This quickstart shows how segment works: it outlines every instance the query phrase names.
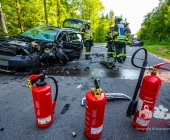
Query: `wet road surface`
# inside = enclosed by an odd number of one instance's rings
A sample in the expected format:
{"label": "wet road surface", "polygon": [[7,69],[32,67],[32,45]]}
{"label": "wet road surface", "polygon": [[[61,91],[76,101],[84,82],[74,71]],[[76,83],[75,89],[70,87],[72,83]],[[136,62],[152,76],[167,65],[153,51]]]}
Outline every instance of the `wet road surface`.
{"label": "wet road surface", "polygon": [[[111,78],[130,79],[138,79],[140,72],[141,68],[137,68],[132,65],[131,60],[132,56],[137,49],[139,49],[139,47],[126,46],[127,54],[127,59],[122,63],[116,63],[116,66],[110,69],[99,62],[107,59],[107,51],[106,44],[102,43],[101,44],[95,44],[94,48],[93,46],[92,48],[90,58],[91,56],[91,60],[86,60],[83,51],[81,58],[78,60],[73,61],[69,62],[66,66],[61,66],[50,67],[49,69],[50,75],[59,76],[70,76],[89,77],[102,77],[107,78],[105,77]],[[149,53],[148,54],[148,65],[146,66],[152,66],[156,64],[166,61],[162,58]],[[144,51],[139,51],[134,60],[134,63],[138,65],[138,66],[142,66],[144,59]],[[159,70],[158,71],[158,75],[163,81],[170,82],[170,72]],[[166,67],[170,69],[170,65],[166,65],[168,66]],[[145,73],[145,76],[148,72],[148,69]],[[111,58],[107,60],[113,60],[113,58]],[[167,72],[169,76],[165,76],[167,75]],[[165,60],[168,61],[170,60]]]}
{"label": "wet road surface", "polygon": [[[91,60],[85,60],[84,52],[82,52],[82,55],[80,59],[78,60],[73,61],[69,62],[66,66],[58,67],[60,66],[51,67],[49,70],[51,75],[62,76],[76,76],[95,77],[105,77],[127,79],[137,79],[139,74],[139,69],[134,69],[130,62],[131,56],[134,51],[137,47],[130,49],[130,51],[127,51],[127,58],[125,62],[121,63],[116,63],[116,66],[110,69],[105,66],[102,64],[100,64],[100,61],[107,59],[107,48],[105,48],[105,43],[102,47],[102,45],[93,47],[91,53]],[[127,49],[129,50],[129,48],[127,45]]]}

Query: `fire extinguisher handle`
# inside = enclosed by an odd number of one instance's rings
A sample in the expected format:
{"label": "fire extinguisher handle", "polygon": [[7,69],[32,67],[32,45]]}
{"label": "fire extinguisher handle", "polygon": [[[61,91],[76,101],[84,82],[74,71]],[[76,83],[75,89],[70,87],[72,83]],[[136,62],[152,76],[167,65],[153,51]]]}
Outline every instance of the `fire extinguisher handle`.
{"label": "fire extinguisher handle", "polygon": [[33,85],[40,80],[42,83],[46,77],[44,74],[34,74],[30,76],[29,75],[28,83],[28,87],[31,88],[32,88]]}
{"label": "fire extinguisher handle", "polygon": [[170,62],[162,62],[164,63],[160,63],[153,66],[154,68],[161,69],[165,70],[170,71],[170,69],[162,67],[161,66],[168,64],[170,64]]}
{"label": "fire extinguisher handle", "polygon": [[94,86],[95,84],[96,89],[100,88],[100,81],[97,77],[97,79],[94,79]]}

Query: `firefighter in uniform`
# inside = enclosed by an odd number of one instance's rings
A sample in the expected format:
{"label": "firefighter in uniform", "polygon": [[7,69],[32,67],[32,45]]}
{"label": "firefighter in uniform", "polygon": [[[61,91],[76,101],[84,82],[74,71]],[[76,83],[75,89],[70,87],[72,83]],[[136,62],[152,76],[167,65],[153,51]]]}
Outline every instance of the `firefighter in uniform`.
{"label": "firefighter in uniform", "polygon": [[114,44],[114,36],[113,32],[114,28],[115,25],[113,23],[110,27],[110,31],[107,33],[106,38],[108,51],[107,54],[108,58],[113,57],[114,53],[115,53]]}
{"label": "firefighter in uniform", "polygon": [[124,25],[124,30],[125,40],[125,44],[123,48],[124,54],[123,58],[124,62],[126,58],[126,45],[132,44],[130,42],[131,31],[129,27],[128,28],[129,23],[126,21],[122,21],[122,22]]}
{"label": "firefighter in uniform", "polygon": [[89,57],[90,55],[91,48],[93,45],[93,37],[92,32],[90,28],[90,25],[91,21],[89,20],[87,20],[85,24],[85,27],[82,29],[83,39],[84,44],[85,48],[85,58],[88,60],[91,58]]}
{"label": "firefighter in uniform", "polygon": [[115,38],[114,42],[115,50],[116,48],[116,53],[115,58],[116,58],[118,62],[122,63],[123,61],[124,52],[123,50],[125,43],[124,29],[124,25],[121,23],[122,17],[119,16],[115,16],[115,23],[116,23],[114,27],[114,32],[113,30]]}

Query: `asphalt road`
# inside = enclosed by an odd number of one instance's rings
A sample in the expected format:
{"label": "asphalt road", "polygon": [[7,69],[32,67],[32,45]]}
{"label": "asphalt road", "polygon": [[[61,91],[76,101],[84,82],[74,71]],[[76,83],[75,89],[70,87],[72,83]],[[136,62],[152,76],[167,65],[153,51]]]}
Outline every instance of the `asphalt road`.
{"label": "asphalt road", "polygon": [[[84,117],[85,107],[80,105],[82,98],[85,97],[86,92],[94,86],[93,84],[94,78],[100,78],[100,85],[103,91],[107,93],[123,93],[131,97],[133,95],[140,71],[140,69],[132,66],[131,61],[131,57],[134,51],[139,48],[135,47],[127,47],[127,60],[122,64],[118,63],[116,67],[109,69],[99,63],[103,58],[92,55],[92,61],[85,60],[83,54],[80,60],[71,62],[67,66],[60,68],[52,68],[53,70],[50,74],[58,81],[59,89],[59,93],[57,101],[57,106],[55,110],[55,119],[51,126],[42,129],[36,126],[35,121],[35,117],[32,99],[31,89],[26,87],[28,76],[16,76],[4,73],[0,73],[0,140],[87,140],[83,132],[84,128]],[[108,102],[107,102],[104,121],[103,132],[100,140],[147,140],[169,140],[170,131],[170,127],[164,124],[162,125],[151,125],[148,130],[144,132],[136,130],[132,125],[133,116],[130,120],[125,114],[130,101],[128,100],[113,100]],[[163,105],[163,108],[170,109],[170,83],[162,81],[162,84],[156,106]],[[96,44],[92,49],[92,54],[98,53],[106,55],[106,49],[103,44]],[[148,65],[152,65],[163,62],[162,58],[149,54],[148,57]],[[152,122],[169,121],[170,118],[165,120],[165,117],[159,118],[152,117]],[[69,109],[62,115],[61,112],[65,104],[70,104]],[[48,79],[46,81],[52,85],[53,93],[55,89],[52,81]],[[76,132],[77,136],[72,138],[72,132]],[[136,63],[140,65],[142,61],[138,59]],[[166,116],[170,114],[170,110],[166,110]],[[143,57],[142,52],[138,57]],[[86,67],[89,67],[88,72]]]}

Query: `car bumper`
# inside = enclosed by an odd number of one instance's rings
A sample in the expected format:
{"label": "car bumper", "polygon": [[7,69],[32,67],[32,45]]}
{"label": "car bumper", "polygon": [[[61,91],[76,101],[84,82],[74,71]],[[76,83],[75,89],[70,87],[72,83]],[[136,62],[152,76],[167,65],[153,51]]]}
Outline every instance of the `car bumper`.
{"label": "car bumper", "polygon": [[23,56],[19,55],[13,56],[8,56],[0,55],[0,71],[11,72],[15,72],[16,67],[17,68],[30,67],[32,67],[35,63],[35,61],[31,58],[28,56]]}
{"label": "car bumper", "polygon": [[6,56],[0,55],[0,65],[6,66],[19,67],[27,67],[32,66],[34,61],[33,62],[33,58],[32,60],[29,56],[23,56],[19,55],[13,56]]}

